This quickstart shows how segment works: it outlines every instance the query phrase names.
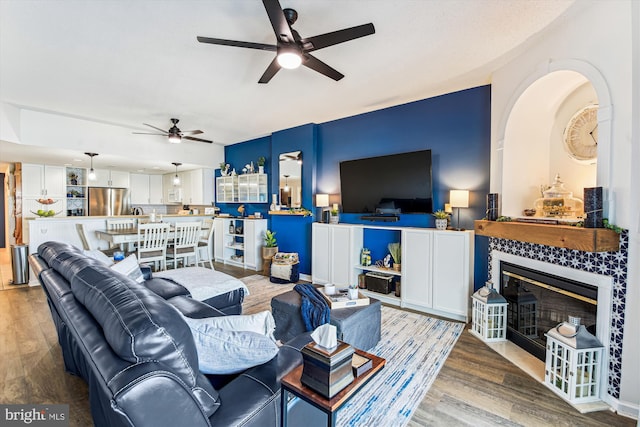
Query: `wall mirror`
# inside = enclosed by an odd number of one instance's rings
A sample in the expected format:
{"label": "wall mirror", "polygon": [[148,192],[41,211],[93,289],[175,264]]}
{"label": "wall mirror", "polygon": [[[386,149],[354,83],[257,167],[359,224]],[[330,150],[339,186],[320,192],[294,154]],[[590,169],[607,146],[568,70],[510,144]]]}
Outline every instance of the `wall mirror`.
{"label": "wall mirror", "polygon": [[280,154],[279,159],[279,187],[280,205],[292,208],[297,208],[301,207],[302,193],[301,179],[302,167],[302,155],[301,151],[294,151]]}

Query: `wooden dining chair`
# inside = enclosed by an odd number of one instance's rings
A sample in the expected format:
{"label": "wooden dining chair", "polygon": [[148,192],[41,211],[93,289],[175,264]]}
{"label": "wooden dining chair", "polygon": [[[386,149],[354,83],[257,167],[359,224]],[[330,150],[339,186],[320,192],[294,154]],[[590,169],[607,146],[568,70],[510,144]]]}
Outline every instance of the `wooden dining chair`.
{"label": "wooden dining chair", "polygon": [[[213,242],[212,238],[214,230],[214,224],[212,219],[208,219],[203,221],[203,227],[205,232],[201,234],[201,236],[198,242],[198,265],[205,266],[205,262],[209,262],[210,269],[214,269],[213,264],[212,256],[213,246]],[[203,252],[207,255],[205,257],[201,256]]]}
{"label": "wooden dining chair", "polygon": [[84,227],[84,224],[80,223],[75,224],[77,232],[82,244],[84,250],[89,251],[96,249],[104,253],[108,256],[112,257],[115,251],[119,250],[119,248],[111,248],[107,249],[93,248],[90,243]]}
{"label": "wooden dining chair", "polygon": [[182,259],[182,266],[186,268],[189,257],[195,257],[195,265],[198,265],[198,243],[201,234],[202,222],[179,222],[175,224],[175,229],[173,242],[169,247],[167,251],[167,263],[172,263],[174,269],[177,268],[178,260]]}
{"label": "wooden dining chair", "polygon": [[[106,219],[106,230],[116,230],[131,229],[135,228],[136,224],[136,220],[132,218],[125,219]],[[132,252],[135,250],[133,244],[129,244],[127,248],[127,252]],[[123,243],[119,245],[120,250],[125,250]]]}
{"label": "wooden dining chair", "polygon": [[149,223],[138,225],[138,246],[137,251],[138,263],[154,261],[154,269],[159,261],[161,271],[166,269],[166,263],[167,245],[169,236],[170,226],[168,223]]}

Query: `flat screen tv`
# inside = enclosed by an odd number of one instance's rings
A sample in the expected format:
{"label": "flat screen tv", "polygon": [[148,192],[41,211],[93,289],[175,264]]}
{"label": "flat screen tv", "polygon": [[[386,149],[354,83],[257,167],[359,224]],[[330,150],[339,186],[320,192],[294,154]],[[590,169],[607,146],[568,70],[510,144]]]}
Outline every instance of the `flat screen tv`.
{"label": "flat screen tv", "polygon": [[411,152],[345,161],[340,162],[340,174],[342,209],[345,213],[397,214],[402,213],[429,213],[433,212],[431,160],[431,149]]}

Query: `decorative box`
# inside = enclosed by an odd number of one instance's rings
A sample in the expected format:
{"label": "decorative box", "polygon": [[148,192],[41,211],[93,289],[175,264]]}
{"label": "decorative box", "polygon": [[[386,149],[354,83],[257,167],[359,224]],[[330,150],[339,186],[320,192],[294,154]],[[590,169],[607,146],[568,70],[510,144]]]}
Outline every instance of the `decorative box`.
{"label": "decorative box", "polygon": [[365,281],[367,290],[385,294],[390,294],[388,293],[394,292],[395,288],[393,281],[393,275],[375,272],[368,272],[365,276]]}

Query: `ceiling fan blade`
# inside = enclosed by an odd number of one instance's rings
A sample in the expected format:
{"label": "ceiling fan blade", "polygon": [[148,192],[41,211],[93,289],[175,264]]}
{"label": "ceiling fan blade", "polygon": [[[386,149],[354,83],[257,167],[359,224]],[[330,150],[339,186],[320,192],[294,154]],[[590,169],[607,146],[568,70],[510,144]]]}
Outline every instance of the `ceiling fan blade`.
{"label": "ceiling fan blade", "polygon": [[304,54],[302,64],[303,65],[320,73],[336,81],[343,79],[344,75],[313,56],[309,54]]}
{"label": "ceiling fan blade", "polygon": [[277,39],[280,42],[290,43],[295,41],[290,27],[286,19],[281,6],[278,0],[263,0],[263,4],[265,8]]}
{"label": "ceiling fan blade", "polygon": [[239,41],[223,39],[205,37],[197,36],[197,40],[202,43],[206,43],[213,44],[230,46],[256,49],[270,51],[277,51],[277,45],[273,45],[258,43]]}
{"label": "ceiling fan blade", "polygon": [[301,40],[302,45],[305,52],[309,52],[362,37],[376,33],[373,23],[369,23],[349,28],[307,38]]}
{"label": "ceiling fan blade", "polygon": [[280,69],[281,68],[277,61],[277,57],[275,57],[265,71],[261,77],[258,83],[268,83],[271,79]]}
{"label": "ceiling fan blade", "polygon": [[149,124],[145,123],[142,124],[145,125],[162,132],[165,134],[168,134],[168,131],[165,130]]}
{"label": "ceiling fan blade", "polygon": [[204,139],[187,136],[183,136],[182,140],[183,139],[196,141],[208,143],[213,143],[213,141],[207,140]]}
{"label": "ceiling fan blade", "polygon": [[165,133],[156,133],[138,132],[132,132],[132,134],[140,134],[153,135],[157,135],[166,136],[169,134]]}
{"label": "ceiling fan blade", "polygon": [[204,132],[200,130],[192,130],[190,131],[183,131],[179,132],[184,136],[185,135],[194,135],[201,134]]}

